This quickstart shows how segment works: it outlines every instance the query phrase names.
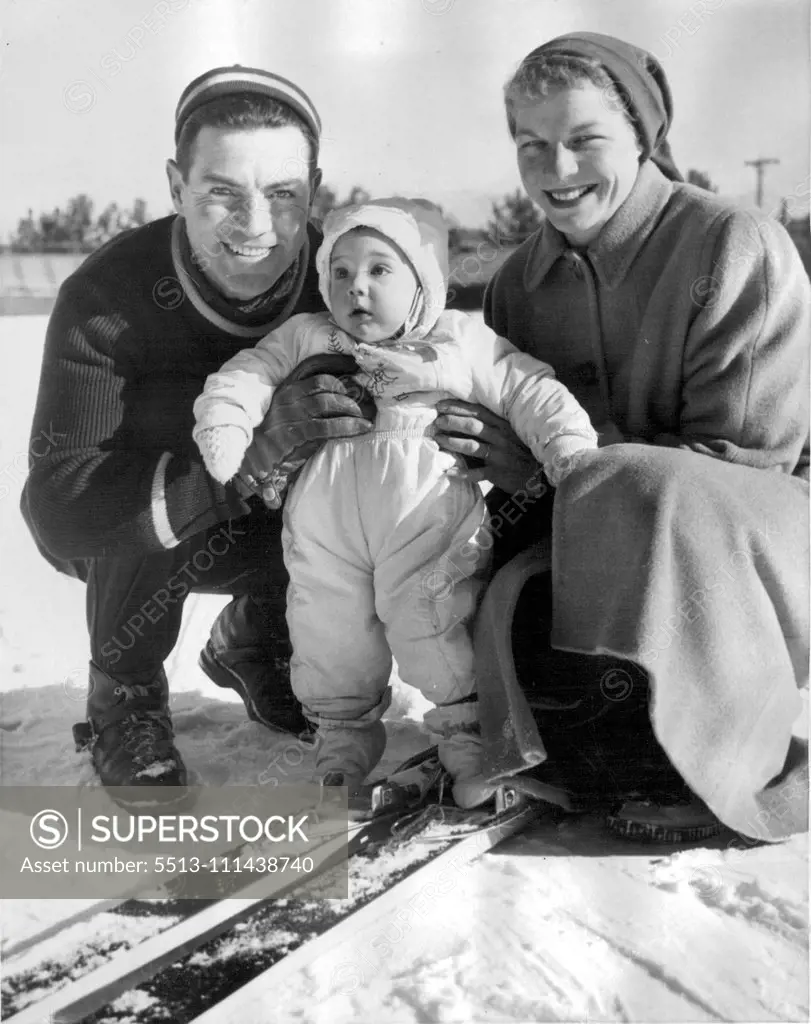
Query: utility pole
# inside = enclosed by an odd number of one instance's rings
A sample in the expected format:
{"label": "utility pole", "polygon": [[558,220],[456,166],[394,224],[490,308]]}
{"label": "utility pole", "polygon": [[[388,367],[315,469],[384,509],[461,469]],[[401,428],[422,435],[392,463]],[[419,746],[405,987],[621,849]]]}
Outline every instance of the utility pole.
{"label": "utility pole", "polygon": [[763,203],[763,190],[764,166],[771,164],[779,164],[780,160],[773,158],[760,158],[750,161],[745,161],[745,165],[754,167],[756,175],[756,203],[758,207],[762,207]]}

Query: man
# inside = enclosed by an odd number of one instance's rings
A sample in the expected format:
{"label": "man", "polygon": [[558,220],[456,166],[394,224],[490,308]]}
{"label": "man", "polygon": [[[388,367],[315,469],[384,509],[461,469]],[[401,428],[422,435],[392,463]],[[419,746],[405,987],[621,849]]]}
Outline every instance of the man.
{"label": "man", "polygon": [[120,235],[91,256],[62,286],[49,323],[32,437],[47,429],[60,440],[45,458],[33,460],[22,500],[22,512],[43,555],[59,569],[86,582],[91,654],[87,721],[74,727],[77,749],[88,748],[103,786],[184,786],[187,773],[174,742],[163,663],[177,642],[184,599],[193,590],[236,594],[215,622],[200,665],[216,684],[239,691],[252,718],[272,727],[301,730],[306,724],[283,675],[288,646],[283,607],[287,581],[280,550],[281,516],[252,496],[249,484],[278,464],[295,468],[327,438],[362,433],[371,426],[336,377],[322,374],[284,383],[243,467],[243,477],[223,487],[207,476],[192,439],[192,405],[210,372],[295,314],[323,309],[313,260],[322,236],[308,219],[322,173],[317,167],[320,119],[308,96],[292,83],[266,71],[237,67],[210,70],[187,86],[176,109],[176,157],[166,167],[176,214]]}

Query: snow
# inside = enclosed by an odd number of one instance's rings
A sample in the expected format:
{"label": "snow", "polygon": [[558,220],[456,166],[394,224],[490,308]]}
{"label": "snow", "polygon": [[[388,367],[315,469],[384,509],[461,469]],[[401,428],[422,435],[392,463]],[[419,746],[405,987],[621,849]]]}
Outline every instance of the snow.
{"label": "snow", "polygon": [[[808,889],[806,836],[775,846],[749,847],[730,833],[692,849],[635,845],[606,835],[599,821],[588,817],[539,823],[476,862],[452,872],[443,887],[427,887],[386,922],[364,927],[361,917],[351,937],[288,977],[284,985],[236,998],[216,1011],[217,1023],[272,1020],[311,1024],[371,1021],[382,1024],[564,1020],[808,1020]],[[0,357],[12,371],[0,376],[0,562],[7,572],[0,598],[0,778],[3,784],[94,784],[87,756],[74,753],[69,726],[82,716],[87,655],[83,586],[54,572],[38,554],[18,512],[46,318],[0,318]],[[209,684],[196,665],[196,655],[224,599],[201,595],[187,602],[181,642],[168,665],[179,745],[198,782],[225,785],[308,777],[308,752],[248,721],[239,702]],[[2,947],[6,950],[93,901],[4,900],[2,907]],[[385,768],[424,744],[417,720],[422,705],[400,687],[389,719],[390,743]],[[6,978],[55,950],[79,946],[89,926],[82,922],[4,962]],[[104,914],[104,929],[133,941],[170,922],[164,917],[141,921]],[[139,1009],[152,1005],[144,993],[130,993],[116,1004],[137,1024]]]}
{"label": "snow", "polygon": [[[793,869],[802,881],[802,855],[785,848],[758,861],[749,850],[741,867],[736,853],[719,849],[661,856],[604,841],[593,822],[581,821],[558,828],[539,824],[476,863],[452,873],[446,886],[407,903],[384,926],[378,921],[291,978],[249,1000],[237,999],[231,1007],[218,1007],[211,1021],[263,1020],[271,1004],[281,1021],[344,1024],[358,1020],[417,1022],[592,1020],[793,1020],[806,1018],[805,924],[793,916],[803,903],[802,883],[787,916],[772,917],[767,908],[780,905],[781,875]],[[742,904],[756,875],[761,905],[751,917],[729,916],[703,882],[705,873],[721,878],[727,899]]]}
{"label": "snow", "polygon": [[[78,924],[26,950],[6,965],[5,978],[35,969],[37,964],[46,962],[49,968],[41,972],[42,987],[29,989],[20,1000],[20,1008],[47,996],[53,983],[54,965],[69,964],[64,973],[64,982],[72,981],[107,962],[105,952],[112,942],[121,943],[126,948],[150,937],[180,919],[169,917],[127,917],[126,928],[122,927],[122,918],[112,914],[104,913],[94,917],[93,942],[88,944],[84,926]],[[55,903],[63,908],[80,901],[65,900]],[[11,937],[6,923],[3,928],[4,937]],[[74,951],[81,951],[81,958],[77,963]],[[4,901],[4,919],[7,912],[9,901]],[[25,902],[15,899],[15,905]],[[10,919],[14,923],[14,910]]]}

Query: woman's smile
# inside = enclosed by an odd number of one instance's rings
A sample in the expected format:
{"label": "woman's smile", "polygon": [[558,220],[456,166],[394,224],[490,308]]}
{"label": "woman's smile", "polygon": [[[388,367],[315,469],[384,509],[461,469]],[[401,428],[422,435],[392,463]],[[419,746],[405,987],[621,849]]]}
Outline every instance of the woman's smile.
{"label": "woman's smile", "polygon": [[587,196],[593,194],[599,186],[595,184],[593,185],[583,185],[551,190],[543,190],[547,200],[553,207],[564,209],[575,205]]}

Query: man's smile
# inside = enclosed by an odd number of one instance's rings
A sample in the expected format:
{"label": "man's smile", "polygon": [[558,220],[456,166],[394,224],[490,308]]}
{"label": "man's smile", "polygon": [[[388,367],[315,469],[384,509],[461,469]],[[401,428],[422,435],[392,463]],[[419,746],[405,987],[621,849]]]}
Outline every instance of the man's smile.
{"label": "man's smile", "polygon": [[265,258],[272,252],[274,247],[248,245],[244,244],[240,245],[222,241],[223,248],[231,255],[236,256],[242,260],[255,261],[260,261]]}

